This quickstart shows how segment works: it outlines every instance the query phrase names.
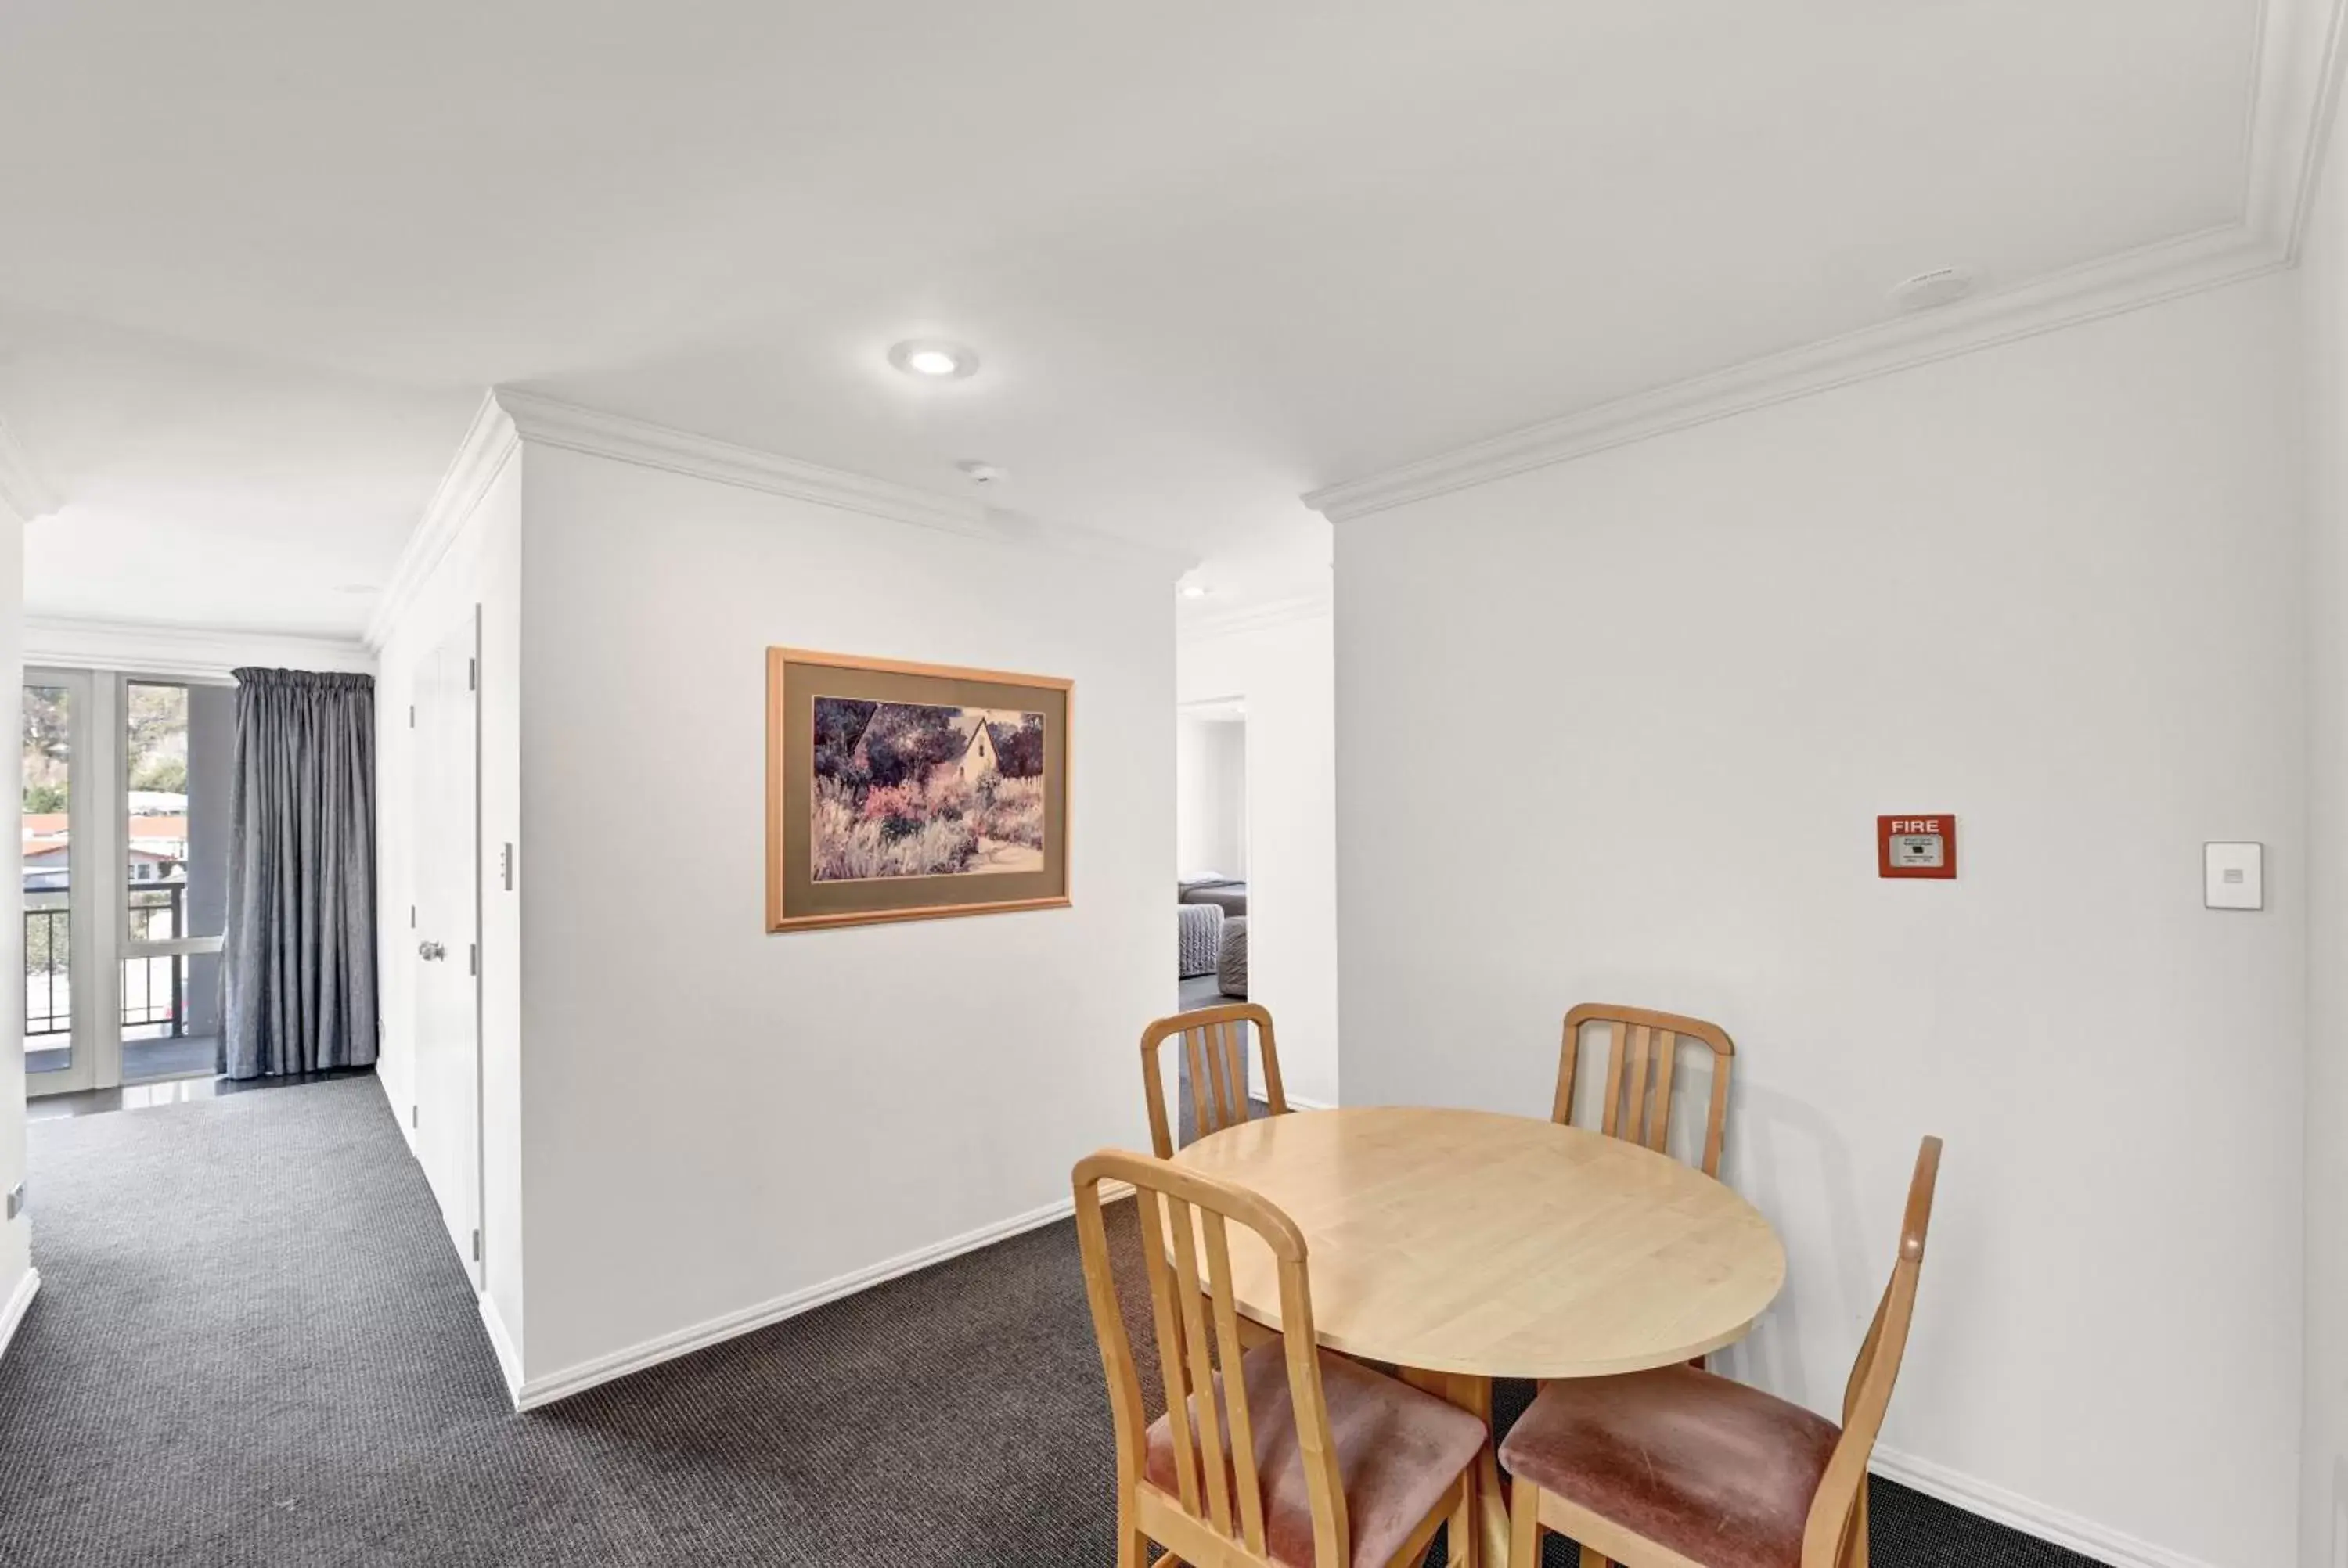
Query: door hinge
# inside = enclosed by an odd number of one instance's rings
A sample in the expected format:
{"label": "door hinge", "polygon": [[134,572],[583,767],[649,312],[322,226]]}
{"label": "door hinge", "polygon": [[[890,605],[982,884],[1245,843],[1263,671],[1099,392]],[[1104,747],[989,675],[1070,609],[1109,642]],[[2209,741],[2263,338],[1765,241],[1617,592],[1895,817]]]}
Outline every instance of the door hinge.
{"label": "door hinge", "polygon": [[471,1231],[470,1245],[471,1260],[478,1265],[481,1260],[482,1255],[481,1234],[478,1227]]}
{"label": "door hinge", "polygon": [[478,691],[478,660],[468,658],[468,691]]}
{"label": "door hinge", "polygon": [[411,1130],[420,1128],[420,1104],[411,1104]]}
{"label": "door hinge", "polygon": [[415,928],[417,923],[417,907],[412,904],[410,913],[410,923],[411,928]]}
{"label": "door hinge", "polygon": [[417,710],[415,704],[410,704],[407,711],[407,721],[410,728],[415,729],[417,722]]}
{"label": "door hinge", "polygon": [[479,969],[478,966],[479,962],[478,944],[469,944],[469,974],[478,977]]}

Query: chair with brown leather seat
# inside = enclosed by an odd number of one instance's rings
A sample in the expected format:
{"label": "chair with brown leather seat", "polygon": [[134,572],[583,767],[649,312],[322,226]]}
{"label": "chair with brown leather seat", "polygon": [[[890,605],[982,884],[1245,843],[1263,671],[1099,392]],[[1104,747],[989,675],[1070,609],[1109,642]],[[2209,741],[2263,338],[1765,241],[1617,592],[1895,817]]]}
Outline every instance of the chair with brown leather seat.
{"label": "chair with brown leather seat", "polygon": [[1581,1543],[1584,1568],[1611,1562],[1627,1568],[1866,1568],[1868,1561],[1867,1470],[1902,1358],[1916,1296],[1941,1149],[1939,1138],[1923,1139],[1909,1191],[1899,1256],[1847,1387],[1841,1424],[1745,1385],[1684,1365],[1613,1377],[1549,1383],[1502,1444],[1499,1458],[1513,1476],[1511,1566],[1537,1566],[1543,1531],[1555,1531]]}
{"label": "chair with brown leather seat", "polygon": [[1191,1123],[1200,1137],[1251,1118],[1248,1036],[1252,1032],[1263,1076],[1263,1101],[1272,1115],[1288,1113],[1270,1012],[1258,1004],[1240,1003],[1201,1009],[1154,1020],[1147,1026],[1140,1042],[1145,1089],[1154,1153],[1160,1158],[1171,1158],[1176,1149],[1175,1128],[1169,1116],[1160,1077],[1160,1049],[1169,1040],[1180,1040],[1178,1067],[1188,1084]]}
{"label": "chair with brown leather seat", "polygon": [[[1181,1563],[1239,1568],[1417,1568],[1438,1529],[1452,1524],[1452,1563],[1474,1564],[1471,1474],[1489,1439],[1479,1416],[1316,1347],[1304,1236],[1284,1213],[1259,1195],[1140,1154],[1105,1151],[1079,1162],[1074,1173],[1079,1250],[1115,1420],[1119,1568],[1142,1568],[1151,1541]],[[1149,1423],[1110,1255],[1098,1187],[1110,1180],[1133,1186],[1166,1413]],[[1232,1285],[1231,1224],[1252,1233],[1274,1258],[1284,1337],[1243,1350]]]}
{"label": "chair with brown leather seat", "polygon": [[1712,1085],[1701,1169],[1717,1179],[1724,1145],[1729,1076],[1735,1049],[1724,1029],[1702,1020],[1616,1004],[1581,1004],[1566,1016],[1551,1120],[1570,1125],[1582,1032],[1589,1024],[1607,1027],[1612,1040],[1600,1131],[1666,1153],[1679,1047],[1693,1040],[1709,1049],[1712,1056]]}

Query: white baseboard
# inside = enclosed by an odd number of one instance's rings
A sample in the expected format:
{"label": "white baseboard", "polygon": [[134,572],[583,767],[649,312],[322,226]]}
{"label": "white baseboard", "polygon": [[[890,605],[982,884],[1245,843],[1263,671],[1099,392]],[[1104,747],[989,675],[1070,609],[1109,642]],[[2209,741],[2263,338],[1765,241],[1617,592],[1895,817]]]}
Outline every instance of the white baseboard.
{"label": "white baseboard", "polygon": [[540,1378],[521,1381],[513,1392],[518,1411],[540,1408],[598,1385],[722,1341],[749,1333],[885,1282],[1071,1216],[1074,1205],[1073,1195],[829,1280]]}
{"label": "white baseboard", "polygon": [[486,1292],[477,1294],[478,1307],[510,1395],[518,1409],[521,1408],[522,1369],[521,1358],[492,1296]]}
{"label": "white baseboard", "polygon": [[2116,1568],[2217,1568],[2215,1565],[2039,1502],[1934,1463],[1878,1445],[1869,1466],[1875,1473],[1949,1503]]}
{"label": "white baseboard", "polygon": [[1323,1111],[1336,1108],[1334,1102],[1319,1101],[1289,1092],[1286,1096],[1291,1110]]}
{"label": "white baseboard", "polygon": [[40,1285],[40,1276],[36,1268],[29,1266],[4,1306],[0,1306],[0,1355],[5,1355],[17,1328],[26,1314]]}

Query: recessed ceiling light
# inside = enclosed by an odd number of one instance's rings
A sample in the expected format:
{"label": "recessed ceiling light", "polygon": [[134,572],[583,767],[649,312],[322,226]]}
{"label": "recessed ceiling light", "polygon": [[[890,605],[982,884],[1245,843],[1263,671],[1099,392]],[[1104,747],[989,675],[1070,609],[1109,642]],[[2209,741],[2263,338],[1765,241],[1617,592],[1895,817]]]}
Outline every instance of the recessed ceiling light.
{"label": "recessed ceiling light", "polygon": [[902,372],[924,379],[937,380],[967,378],[980,368],[977,354],[967,346],[942,340],[910,340],[894,344],[888,353],[891,364]]}
{"label": "recessed ceiling light", "polygon": [[1189,583],[1181,586],[1179,589],[1180,597],[1187,600],[1199,600],[1209,596],[1210,589],[1201,584]]}

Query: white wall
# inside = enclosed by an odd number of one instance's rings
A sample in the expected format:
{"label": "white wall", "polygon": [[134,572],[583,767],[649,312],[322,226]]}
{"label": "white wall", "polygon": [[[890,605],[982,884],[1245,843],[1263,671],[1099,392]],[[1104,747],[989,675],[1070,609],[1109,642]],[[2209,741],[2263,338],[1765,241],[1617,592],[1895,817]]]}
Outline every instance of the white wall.
{"label": "white wall", "polygon": [[[1341,925],[1346,1098],[1543,1111],[1553,1085],[1560,1014],[1580,999],[1640,1002],[1721,1020],[1741,1048],[1725,1175],[1776,1224],[1790,1254],[1789,1286],[1729,1369],[1831,1411],[1881,1285],[1919,1135],[1949,1140],[1920,1317],[1884,1440],[1889,1462],[1950,1490],[2075,1516],[2118,1558],[2116,1532],[2221,1568],[2255,1568],[2291,1557],[2300,1409],[2300,1083],[2303,1016],[2304,591],[2293,465],[2290,280],[2275,278],[1992,349],[1368,517],[1337,528]],[[1873,817],[1910,809],[1958,815],[1962,876],[1952,884],[1877,880]],[[2201,908],[2200,844],[2260,839],[2271,857],[2266,913]]]}
{"label": "white wall", "polygon": [[[377,691],[380,1002],[384,1029],[377,1073],[405,1136],[415,1142],[409,1118],[416,1093],[413,991],[417,944],[407,916],[414,898],[415,746],[407,722],[417,661],[438,648],[479,606],[482,645],[479,691],[481,887],[482,1222],[485,1293],[495,1325],[507,1338],[500,1357],[517,1353],[526,1333],[520,1150],[521,993],[520,893],[505,891],[497,867],[497,847],[520,839],[522,454],[517,446],[405,606],[380,649]],[[518,1359],[507,1366],[509,1378],[520,1379]]]}
{"label": "white wall", "polygon": [[[1143,1023],[1165,1010],[1174,955],[1171,572],[1012,548],[565,450],[526,447],[523,766],[526,887],[523,1134],[530,1313],[524,1356],[533,1385],[731,1329],[863,1271],[1066,1205],[1073,1161],[1102,1143],[1147,1147],[1135,1047]],[[770,935],[764,929],[765,650],[788,645],[1073,678],[1071,908]]]}
{"label": "white wall", "polygon": [[1324,612],[1274,625],[1183,640],[1178,654],[1179,693],[1185,703],[1240,696],[1246,704],[1250,907],[1250,997],[1272,1011],[1277,1028],[1284,1084],[1292,1098],[1334,1104],[1339,1098],[1337,956],[1335,712],[1331,618]]}
{"label": "white wall", "polygon": [[1247,876],[1248,835],[1246,815],[1246,725],[1244,721],[1205,718],[1185,712],[1177,719],[1177,870],[1184,878],[1210,874],[1242,879]]}
{"label": "white wall", "polygon": [[[0,1008],[0,1194],[25,1179],[26,1169],[22,1009]],[[24,526],[7,505],[0,502],[0,669],[21,674],[23,663]],[[11,1221],[0,1221],[0,1350],[4,1350],[36,1283],[30,1258],[30,1210]],[[0,836],[0,971],[14,976],[23,972],[21,835]],[[0,733],[21,733],[22,679],[0,681]]]}
{"label": "white wall", "polygon": [[2348,118],[2335,123],[2301,273],[2309,549],[2307,574],[2310,650],[2308,867],[2309,964],[2307,1060],[2304,1099],[2306,1229],[2305,1358],[2300,1561],[2303,1568],[2334,1568],[2348,1550],[2348,830],[2337,809],[2348,799]]}

